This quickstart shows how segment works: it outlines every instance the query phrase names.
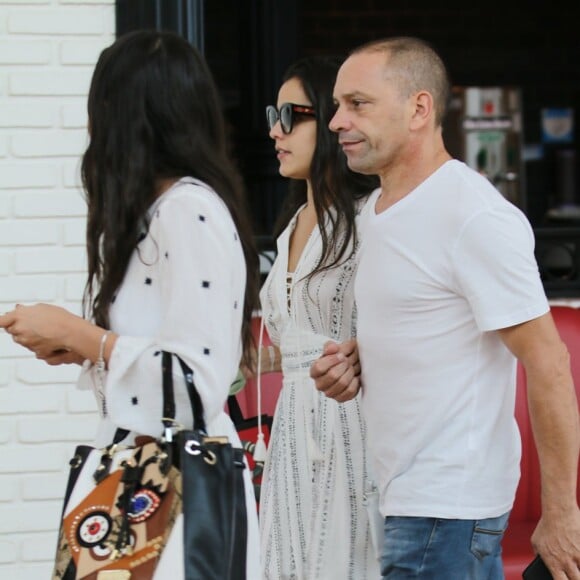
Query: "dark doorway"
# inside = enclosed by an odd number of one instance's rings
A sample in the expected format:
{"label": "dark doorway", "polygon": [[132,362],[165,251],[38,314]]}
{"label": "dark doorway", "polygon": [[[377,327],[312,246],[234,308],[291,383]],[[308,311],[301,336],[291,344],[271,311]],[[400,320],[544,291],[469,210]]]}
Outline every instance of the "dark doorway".
{"label": "dark doorway", "polygon": [[275,100],[279,83],[284,70],[298,55],[298,19],[299,0],[287,0],[279,3],[256,0],[116,0],[116,36],[141,28],[174,31],[183,36],[204,54],[219,88],[234,147],[233,154],[243,175],[256,234],[261,245],[271,246],[272,227],[286,193],[286,180],[280,177],[273,147],[267,134],[264,107]]}

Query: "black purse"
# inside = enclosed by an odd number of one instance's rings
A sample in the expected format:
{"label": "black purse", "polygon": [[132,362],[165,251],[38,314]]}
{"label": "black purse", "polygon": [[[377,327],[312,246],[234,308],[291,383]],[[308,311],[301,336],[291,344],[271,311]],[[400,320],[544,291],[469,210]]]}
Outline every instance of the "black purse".
{"label": "black purse", "polygon": [[[225,437],[211,437],[207,435],[202,403],[193,380],[193,372],[179,356],[162,352],[163,393],[163,434],[158,438],[138,437],[134,446],[123,446],[119,443],[129,434],[126,430],[118,429],[111,445],[103,449],[79,445],[72,460],[61,519],[53,579],[74,580],[85,578],[90,580],[102,577],[147,580],[153,577],[171,536],[176,530],[174,524],[178,515],[183,514],[183,547],[185,580],[246,580],[247,520],[243,474],[245,467],[243,449],[233,447]],[[181,366],[192,407],[194,426],[190,431],[176,426],[172,365],[174,355]]]}

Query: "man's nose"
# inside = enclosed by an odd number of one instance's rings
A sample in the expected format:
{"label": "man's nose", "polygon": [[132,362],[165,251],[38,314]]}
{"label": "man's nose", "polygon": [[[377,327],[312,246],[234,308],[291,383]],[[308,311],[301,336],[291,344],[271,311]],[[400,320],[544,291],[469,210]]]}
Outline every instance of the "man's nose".
{"label": "man's nose", "polygon": [[329,123],[329,127],[331,131],[335,132],[339,132],[345,130],[347,122],[346,116],[343,113],[341,108],[339,107],[331,119]]}

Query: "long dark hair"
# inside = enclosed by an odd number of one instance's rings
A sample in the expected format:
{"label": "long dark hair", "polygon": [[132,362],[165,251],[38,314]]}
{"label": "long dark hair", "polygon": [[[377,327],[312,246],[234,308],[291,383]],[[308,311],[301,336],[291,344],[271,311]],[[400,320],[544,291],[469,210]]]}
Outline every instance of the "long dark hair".
{"label": "long dark hair", "polygon": [[[348,168],[346,158],[339,144],[337,135],[329,130],[328,125],[335,111],[333,92],[336,76],[342,62],[340,57],[317,55],[302,58],[291,65],[285,72],[282,79],[283,83],[291,79],[299,80],[316,113],[316,145],[310,169],[310,179],[313,192],[314,204],[322,240],[322,251],[318,263],[308,277],[312,277],[315,273],[335,267],[350,257],[354,251],[354,244],[350,245],[356,238],[355,216],[356,212],[355,202],[369,195],[379,184],[379,177],[355,173]],[[299,207],[307,201],[307,185],[305,180],[291,179],[288,195],[274,229],[276,238],[286,226]],[[328,218],[330,227],[322,227]],[[329,211],[332,206],[336,211]]]}
{"label": "long dark hair", "polygon": [[228,207],[241,239],[247,266],[247,276],[242,337],[246,357],[251,345],[250,320],[257,296],[258,264],[240,176],[229,157],[224,121],[217,90],[210,72],[202,56],[186,40],[174,33],[142,30],[123,35],[100,54],[92,79],[88,99],[88,111],[90,142],[82,160],[82,177],[88,204],[87,236],[88,276],[83,302],[84,315],[90,315],[99,326],[109,328],[109,306],[124,277],[144,223],[148,226],[147,211],[156,197],[159,180],[189,176],[199,179],[215,190]]}

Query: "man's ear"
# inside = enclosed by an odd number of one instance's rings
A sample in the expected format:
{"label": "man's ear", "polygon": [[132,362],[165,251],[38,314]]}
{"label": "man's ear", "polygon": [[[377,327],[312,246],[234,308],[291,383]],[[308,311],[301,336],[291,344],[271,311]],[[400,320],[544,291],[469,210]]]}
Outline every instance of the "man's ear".
{"label": "man's ear", "polygon": [[417,129],[421,128],[431,121],[433,114],[433,97],[428,91],[420,91],[415,95],[414,102],[414,112],[411,121],[411,129]]}

